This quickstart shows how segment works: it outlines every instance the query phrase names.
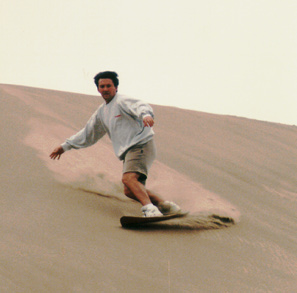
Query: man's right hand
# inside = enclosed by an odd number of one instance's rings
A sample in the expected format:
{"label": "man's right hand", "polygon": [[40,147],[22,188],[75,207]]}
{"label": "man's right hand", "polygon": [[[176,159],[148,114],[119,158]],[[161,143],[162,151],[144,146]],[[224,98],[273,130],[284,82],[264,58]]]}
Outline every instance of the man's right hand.
{"label": "man's right hand", "polygon": [[60,147],[55,148],[53,152],[50,154],[50,158],[54,160],[57,158],[59,160],[62,154],[65,152],[63,148],[61,147],[63,146],[58,146]]}

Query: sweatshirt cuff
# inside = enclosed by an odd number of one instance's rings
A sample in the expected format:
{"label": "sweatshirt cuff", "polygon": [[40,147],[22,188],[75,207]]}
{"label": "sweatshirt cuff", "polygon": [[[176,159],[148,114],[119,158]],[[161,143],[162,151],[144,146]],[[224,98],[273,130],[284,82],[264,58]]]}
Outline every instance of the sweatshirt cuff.
{"label": "sweatshirt cuff", "polygon": [[149,114],[144,114],[142,117],[143,120],[144,118],[150,116],[148,117],[153,117]]}
{"label": "sweatshirt cuff", "polygon": [[65,152],[70,150],[72,148],[71,145],[66,142],[60,145],[62,146],[62,147]]}

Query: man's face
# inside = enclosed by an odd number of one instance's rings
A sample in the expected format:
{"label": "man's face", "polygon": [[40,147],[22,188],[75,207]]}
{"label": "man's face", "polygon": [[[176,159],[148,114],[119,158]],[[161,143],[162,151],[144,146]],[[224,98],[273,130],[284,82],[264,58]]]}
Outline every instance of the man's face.
{"label": "man's face", "polygon": [[117,90],[117,87],[115,87],[113,82],[111,79],[105,78],[107,79],[99,79],[98,86],[98,90],[104,100],[108,103],[111,101],[116,94]]}

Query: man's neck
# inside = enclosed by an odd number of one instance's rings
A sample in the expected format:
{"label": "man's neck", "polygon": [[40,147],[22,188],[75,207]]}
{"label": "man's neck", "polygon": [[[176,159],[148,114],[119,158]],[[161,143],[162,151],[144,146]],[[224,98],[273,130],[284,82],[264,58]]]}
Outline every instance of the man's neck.
{"label": "man's neck", "polygon": [[105,99],[106,104],[108,104],[114,99],[117,94],[115,95],[109,99]]}

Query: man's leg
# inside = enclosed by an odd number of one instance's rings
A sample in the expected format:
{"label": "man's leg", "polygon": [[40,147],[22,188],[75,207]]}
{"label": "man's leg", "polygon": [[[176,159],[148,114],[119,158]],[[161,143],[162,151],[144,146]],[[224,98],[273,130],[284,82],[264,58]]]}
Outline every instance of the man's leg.
{"label": "man's leg", "polygon": [[150,190],[146,189],[148,195],[151,201],[155,206],[159,206],[160,204],[164,203],[164,199],[160,196],[156,194],[151,192]]}
{"label": "man's leg", "polygon": [[147,216],[152,212],[150,211],[148,213],[143,210],[144,208],[146,211],[148,206],[153,206],[157,207],[157,215],[155,209],[150,216],[159,216],[158,213],[166,215],[180,212],[181,211],[180,207],[173,202],[165,201],[159,196],[146,189],[144,185],[139,181],[140,174],[138,173],[128,172],[130,173],[124,173],[122,180],[124,184],[124,192],[126,196],[141,203],[143,206],[142,210],[145,216]]}
{"label": "man's leg", "polygon": [[156,206],[164,201],[161,197],[154,194],[145,188],[145,187],[142,183],[138,181],[140,175],[139,173],[127,172],[129,173],[124,173],[123,176],[122,181],[124,185],[124,192],[126,196],[140,202],[143,206],[152,203]]}
{"label": "man's leg", "polygon": [[125,187],[125,195],[136,200],[140,202],[143,206],[151,203],[151,202],[145,188],[143,184],[138,181],[138,179],[140,175],[136,173],[128,172],[130,173],[124,173],[122,179],[122,181]]}

